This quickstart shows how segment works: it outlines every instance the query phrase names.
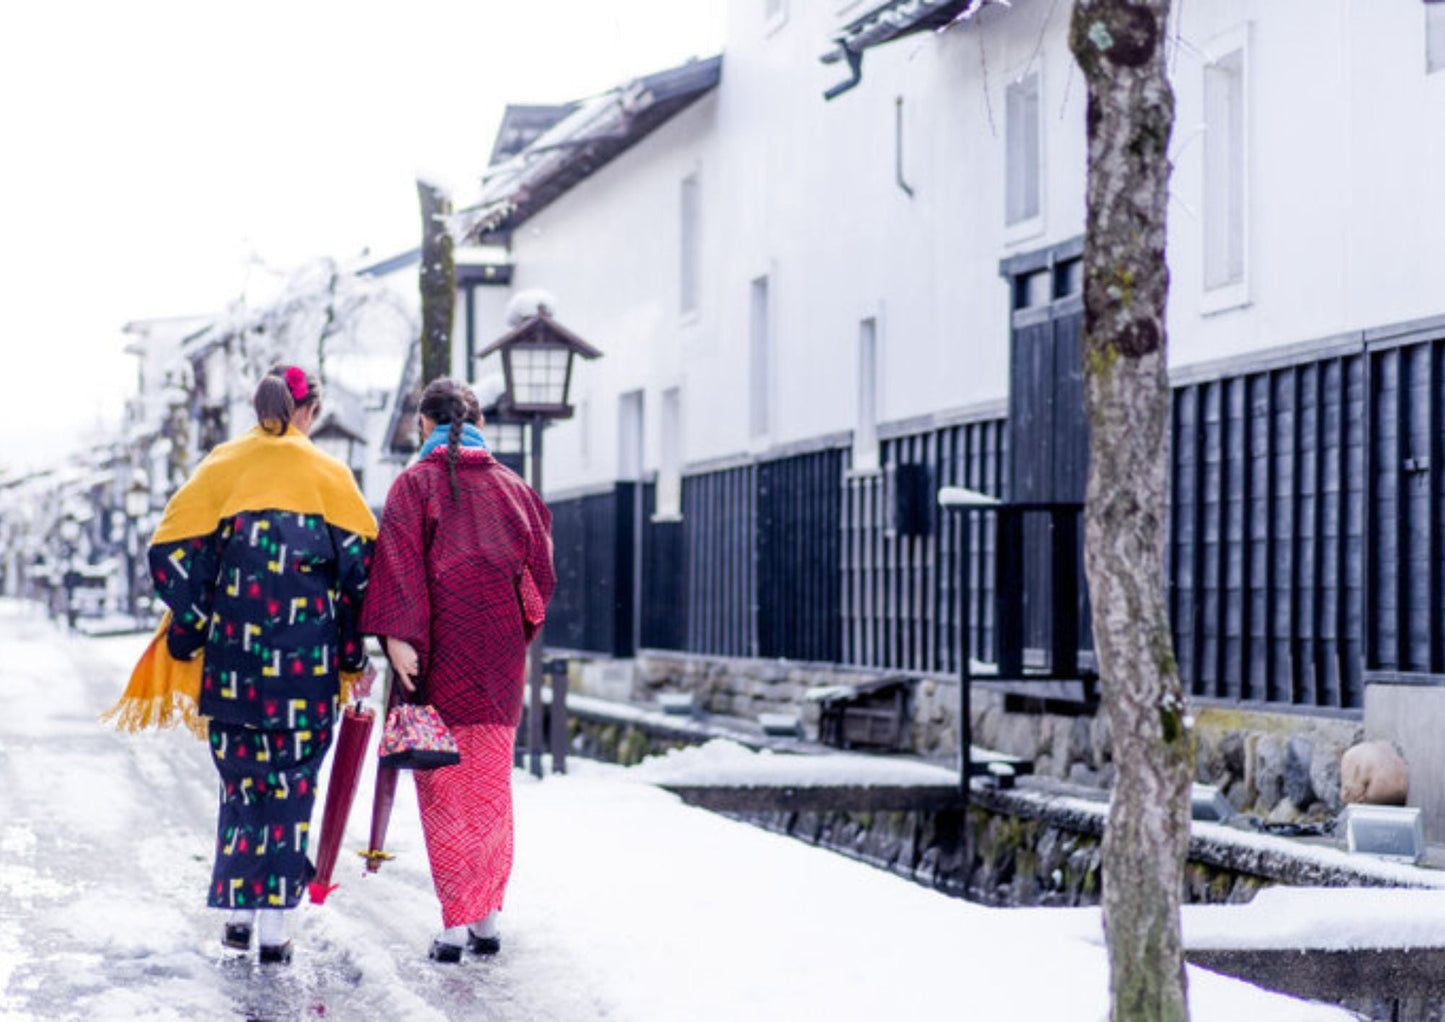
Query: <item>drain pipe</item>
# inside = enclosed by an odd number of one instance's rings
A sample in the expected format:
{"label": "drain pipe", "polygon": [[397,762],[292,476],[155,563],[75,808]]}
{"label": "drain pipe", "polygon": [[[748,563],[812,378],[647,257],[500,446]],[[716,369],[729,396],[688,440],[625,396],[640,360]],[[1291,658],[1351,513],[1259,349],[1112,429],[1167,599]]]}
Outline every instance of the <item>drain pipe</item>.
{"label": "drain pipe", "polygon": [[896,182],[899,188],[911,199],[915,197],[915,190],[905,181],[903,166],[903,107],[904,101],[902,96],[897,96],[896,101],[895,134],[895,162]]}
{"label": "drain pipe", "polygon": [[849,66],[851,77],[843,82],[836,84],[824,93],[825,100],[831,100],[857,86],[861,81],[861,64],[863,56],[862,51],[856,51],[840,43],[840,49]]}

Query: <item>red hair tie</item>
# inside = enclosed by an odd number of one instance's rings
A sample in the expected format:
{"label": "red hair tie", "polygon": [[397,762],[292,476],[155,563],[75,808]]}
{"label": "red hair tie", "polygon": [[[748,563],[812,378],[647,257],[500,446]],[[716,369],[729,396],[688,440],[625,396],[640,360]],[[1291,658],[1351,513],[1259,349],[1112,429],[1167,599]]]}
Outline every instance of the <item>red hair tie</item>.
{"label": "red hair tie", "polygon": [[284,377],[294,401],[299,402],[306,400],[308,392],[306,373],[301,369],[293,366],[285,369]]}

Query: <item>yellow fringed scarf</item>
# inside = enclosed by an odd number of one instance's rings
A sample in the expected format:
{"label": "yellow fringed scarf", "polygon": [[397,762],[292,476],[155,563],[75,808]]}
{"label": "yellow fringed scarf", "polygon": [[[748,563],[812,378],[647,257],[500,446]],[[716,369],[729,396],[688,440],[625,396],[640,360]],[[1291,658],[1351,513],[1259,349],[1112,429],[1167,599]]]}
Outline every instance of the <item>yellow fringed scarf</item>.
{"label": "yellow fringed scarf", "polygon": [[[169,502],[151,543],[164,543],[211,534],[223,519],[244,511],[275,510],[301,514],[318,514],[331,524],[370,540],[376,538],[377,524],[346,466],[317,449],[306,436],[292,429],[278,438],[259,427],[213,450]],[[139,660],[118,703],[101,716],[102,721],[127,732],[183,725],[200,738],[206,735],[206,719],[197,712],[204,654],[189,661],[178,661],[170,655],[165,639],[171,618],[168,611]],[[341,673],[341,699],[347,702],[357,674]]]}

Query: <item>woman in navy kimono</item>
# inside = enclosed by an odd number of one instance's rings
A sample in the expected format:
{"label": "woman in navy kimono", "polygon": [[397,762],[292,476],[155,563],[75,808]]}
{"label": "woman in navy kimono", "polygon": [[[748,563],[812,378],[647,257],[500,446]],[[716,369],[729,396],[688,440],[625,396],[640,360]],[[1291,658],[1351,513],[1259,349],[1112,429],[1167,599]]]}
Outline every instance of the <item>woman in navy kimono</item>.
{"label": "woman in navy kimono", "polygon": [[153,654],[182,662],[201,659],[198,710],[208,721],[209,748],[221,782],[218,830],[208,905],[231,911],[222,936],[226,946],[247,949],[257,928],[262,962],[290,961],[284,913],[299,902],[314,871],[306,852],[319,768],[331,741],[343,672],[354,673],[358,693],[369,687],[370,677],[358,623],[376,524],[348,468],[315,447],[307,436],[320,411],[320,387],[305,371],[292,367],[275,369],[260,382],[253,399],[259,426],[212,451],[171,501],[149,549],[149,564],[157,593],[171,610],[162,648]]}

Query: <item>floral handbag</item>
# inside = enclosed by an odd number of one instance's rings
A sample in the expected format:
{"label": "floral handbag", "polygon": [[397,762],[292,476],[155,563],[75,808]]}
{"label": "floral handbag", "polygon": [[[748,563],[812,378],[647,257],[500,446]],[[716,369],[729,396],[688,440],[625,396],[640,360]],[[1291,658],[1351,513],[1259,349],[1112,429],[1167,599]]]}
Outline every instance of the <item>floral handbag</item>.
{"label": "floral handbag", "polygon": [[461,758],[455,740],[433,706],[424,704],[401,703],[392,707],[388,714],[378,749],[381,764],[387,767],[427,770],[459,764]]}

